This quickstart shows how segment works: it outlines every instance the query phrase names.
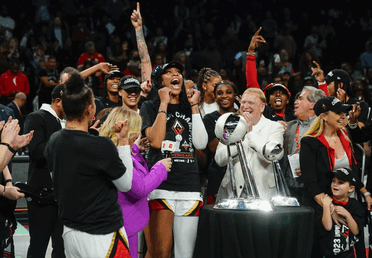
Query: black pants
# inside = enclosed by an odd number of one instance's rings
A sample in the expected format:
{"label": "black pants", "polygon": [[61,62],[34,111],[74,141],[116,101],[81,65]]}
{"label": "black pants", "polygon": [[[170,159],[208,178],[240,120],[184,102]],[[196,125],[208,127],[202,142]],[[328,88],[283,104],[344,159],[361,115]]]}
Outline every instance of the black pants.
{"label": "black pants", "polygon": [[27,258],[36,258],[45,257],[46,251],[51,236],[52,240],[52,249],[53,247],[52,256],[54,258],[65,258],[64,250],[64,246],[62,236],[63,230],[63,226],[61,221],[58,217],[58,208],[56,203],[54,204],[40,206],[40,205],[28,202],[29,231],[30,237],[30,243],[27,255]]}

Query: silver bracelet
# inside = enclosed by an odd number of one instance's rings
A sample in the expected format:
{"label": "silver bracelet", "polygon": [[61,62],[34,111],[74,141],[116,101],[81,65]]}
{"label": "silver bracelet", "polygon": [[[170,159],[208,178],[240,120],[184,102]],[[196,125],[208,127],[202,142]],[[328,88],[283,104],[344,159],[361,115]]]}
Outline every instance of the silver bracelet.
{"label": "silver bracelet", "polygon": [[367,191],[368,192],[366,192],[363,194],[365,198],[366,197],[369,196],[367,195],[371,196],[371,193]]}
{"label": "silver bracelet", "polygon": [[358,125],[358,121],[355,122],[357,123],[352,124],[351,125],[349,120],[348,124],[350,129],[355,129]]}

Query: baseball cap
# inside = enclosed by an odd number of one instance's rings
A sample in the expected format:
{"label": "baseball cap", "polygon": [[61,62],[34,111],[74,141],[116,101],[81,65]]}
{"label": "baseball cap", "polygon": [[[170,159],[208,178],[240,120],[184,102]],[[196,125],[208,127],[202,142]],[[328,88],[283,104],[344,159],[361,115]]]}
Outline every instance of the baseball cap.
{"label": "baseball cap", "polygon": [[184,68],[182,64],[176,61],[171,61],[173,62],[170,62],[166,64],[165,63],[162,67],[161,75],[162,74],[164,73],[166,69],[172,68],[174,67],[179,69],[181,73],[183,72]]}
{"label": "baseball cap", "polygon": [[167,69],[174,67],[179,69],[182,74],[184,70],[184,66],[180,63],[176,61],[172,61],[168,63],[163,65],[159,65],[154,68],[151,74],[151,78],[154,82],[156,87],[159,88],[161,87],[161,76],[165,71]]}
{"label": "baseball cap", "polygon": [[105,79],[104,77],[104,81],[108,81],[106,80],[112,77],[121,77],[121,79],[124,75],[121,71],[117,70],[116,70],[109,71],[113,74],[106,74]]}
{"label": "baseball cap", "polygon": [[351,79],[349,75],[345,70],[341,69],[334,69],[327,74],[325,78],[326,83],[328,84],[334,81],[339,81],[345,84],[349,84],[351,83]]}
{"label": "baseball cap", "polygon": [[137,88],[141,89],[141,86],[139,81],[136,77],[132,76],[124,76],[124,77],[120,79],[120,83],[119,84],[118,89],[121,89],[126,90],[132,88]]}
{"label": "baseball cap", "polygon": [[314,106],[314,111],[317,116],[318,116],[323,113],[330,111],[332,111],[336,113],[342,112],[346,113],[348,111],[352,109],[352,105],[343,103],[338,99],[334,97],[328,97],[318,100]]}
{"label": "baseball cap", "polygon": [[340,168],[334,171],[328,171],[326,175],[328,178],[333,179],[333,177],[335,177],[340,180],[345,182],[349,182],[350,184],[355,186],[357,181],[355,175],[353,171],[347,168]]}
{"label": "baseball cap", "polygon": [[51,93],[51,97],[52,99],[61,98],[64,90],[64,86],[66,85],[63,84],[58,84],[58,85],[54,87]]}
{"label": "baseball cap", "polygon": [[271,83],[265,87],[263,92],[264,92],[266,99],[269,100],[270,98],[271,93],[274,92],[275,88],[277,90],[280,90],[278,89],[284,90],[284,91],[290,100],[291,94],[287,88],[287,87],[281,84],[277,84]]}

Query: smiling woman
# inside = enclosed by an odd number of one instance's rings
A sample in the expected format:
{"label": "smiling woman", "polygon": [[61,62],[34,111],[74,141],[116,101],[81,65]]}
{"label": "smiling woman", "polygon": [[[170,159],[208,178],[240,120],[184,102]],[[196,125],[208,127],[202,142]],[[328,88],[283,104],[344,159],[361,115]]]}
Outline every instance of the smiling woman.
{"label": "smiling woman", "polygon": [[118,93],[122,100],[122,106],[129,109],[134,111],[138,111],[138,107],[137,105],[140,100],[141,86],[139,81],[136,77],[132,76],[124,76],[120,81],[120,83],[118,87]]}
{"label": "smiling woman", "polygon": [[[208,180],[207,191],[207,204],[214,204],[216,199],[218,190],[226,170],[226,167],[220,167],[216,162],[214,158],[215,153],[217,146],[219,142],[215,134],[215,125],[218,118],[223,114],[230,112],[235,112],[234,105],[234,101],[238,92],[236,86],[228,81],[221,81],[213,87],[214,93],[213,95],[216,97],[216,102],[218,106],[218,110],[207,114],[203,118],[203,122],[208,134],[208,144],[207,148],[203,151],[206,155],[199,155],[199,162],[206,165],[203,166],[207,169]],[[208,163],[206,162],[211,161]]]}
{"label": "smiling woman", "polygon": [[[309,199],[309,203],[315,210],[319,204],[322,208],[325,194],[331,194],[329,186],[330,182],[326,175],[327,171],[333,171],[343,167],[353,170],[356,175],[358,175],[358,167],[353,152],[352,144],[344,127],[345,115],[353,106],[346,104],[333,97],[327,97],[317,101],[314,107],[315,114],[318,116],[313,122],[308,130],[302,137],[300,147],[300,167],[304,184],[304,189]],[[356,190],[364,195],[368,206],[372,204],[372,199],[361,181],[358,178],[355,186]],[[319,249],[316,242],[319,236],[316,233],[314,237],[315,242],[313,252]],[[335,212],[332,217],[334,221],[341,221],[342,219]]]}

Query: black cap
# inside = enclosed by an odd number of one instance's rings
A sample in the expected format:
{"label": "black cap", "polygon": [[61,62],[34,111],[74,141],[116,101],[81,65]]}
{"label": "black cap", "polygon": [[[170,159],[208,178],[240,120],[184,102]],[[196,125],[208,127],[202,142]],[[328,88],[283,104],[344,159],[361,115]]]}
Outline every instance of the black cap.
{"label": "black cap", "polygon": [[64,86],[65,86],[64,84],[60,84],[56,86],[55,86],[52,91],[51,93],[51,97],[52,99],[61,98],[64,90]]}
{"label": "black cap", "polygon": [[121,71],[117,70],[116,70],[109,71],[113,74],[106,74],[105,79],[104,77],[104,81],[108,81],[106,80],[112,77],[118,77],[122,78],[124,75]]}
{"label": "black cap", "polygon": [[317,101],[315,105],[314,106],[314,111],[317,116],[318,116],[323,113],[330,111],[332,111],[336,113],[342,112],[346,113],[348,111],[352,109],[352,105],[343,103],[338,99],[334,97],[326,97],[328,98],[323,98]]}
{"label": "black cap", "polygon": [[345,182],[349,182],[350,184],[355,186],[357,181],[355,175],[353,171],[347,168],[340,168],[334,171],[328,171],[326,175],[328,178],[332,179],[335,177],[340,180]]}
{"label": "black cap", "polygon": [[123,77],[124,75],[121,71],[117,70],[112,70],[111,73],[113,74],[108,74],[110,78],[111,77],[115,76],[119,77]]}
{"label": "black cap", "polygon": [[349,84],[351,83],[351,79],[349,75],[345,70],[341,69],[334,69],[327,74],[325,78],[326,83],[328,84],[334,81],[338,81],[343,83],[345,84]]}
{"label": "black cap", "polygon": [[164,73],[166,69],[172,68],[174,67],[179,69],[181,73],[183,72],[184,68],[184,66],[180,63],[176,61],[171,61],[173,62],[170,62],[166,64],[165,63],[162,67],[162,71],[161,74],[163,74]]}
{"label": "black cap", "polygon": [[125,77],[121,78],[118,88],[118,89],[122,89],[124,90],[132,88],[137,88],[141,89],[141,86],[139,81],[136,77],[132,76],[123,76]]}
{"label": "black cap", "polygon": [[154,68],[151,74],[151,78],[155,84],[155,85],[157,88],[161,88],[161,76],[165,71],[167,69],[174,67],[179,69],[182,74],[184,70],[184,66],[180,63],[176,61],[173,61],[163,65],[159,65]]}

